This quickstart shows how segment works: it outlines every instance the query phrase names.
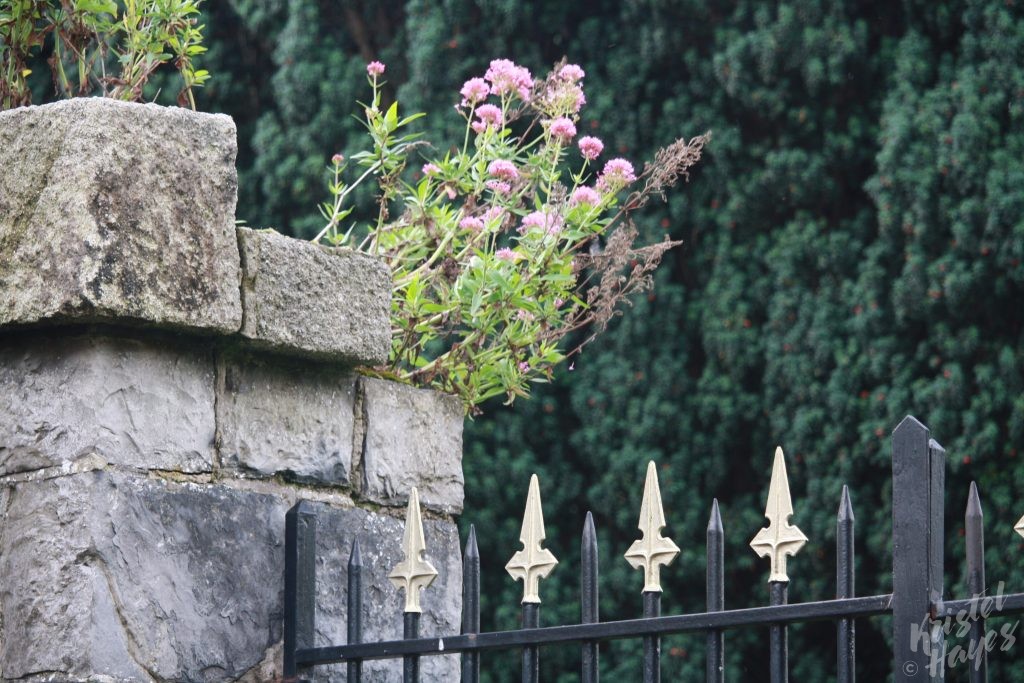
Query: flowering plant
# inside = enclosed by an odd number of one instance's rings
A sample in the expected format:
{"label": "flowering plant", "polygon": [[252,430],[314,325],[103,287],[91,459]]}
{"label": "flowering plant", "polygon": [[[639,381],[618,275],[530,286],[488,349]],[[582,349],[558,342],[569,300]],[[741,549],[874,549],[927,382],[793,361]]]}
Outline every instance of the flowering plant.
{"label": "flowering plant", "polygon": [[[330,200],[320,207],[327,223],[316,239],[383,257],[393,273],[392,319],[393,341],[388,365],[367,372],[459,395],[469,412],[490,397],[504,395],[508,402],[529,394],[530,383],[551,380],[553,368],[577,352],[603,330],[628,296],[652,287],[652,274],[666,251],[679,243],[667,239],[640,247],[630,213],[678,181],[699,158],[708,135],[678,140],[660,151],[638,176],[630,162],[617,157],[600,164],[604,145],[596,136],[577,137],[576,124],[585,101],[582,67],[561,63],[543,80],[535,80],[527,69],[502,59],[492,61],[484,76],[466,80],[455,108],[466,124],[461,146],[425,160],[415,181],[405,179],[412,153],[428,147],[406,128],[423,114],[400,117],[397,101],[383,109],[381,88],[385,65],[374,61],[366,67],[373,98],[363,111],[373,150],[332,158]],[[349,220],[354,208],[349,197],[355,188],[372,177],[377,183],[376,219],[369,225]],[[582,331],[571,351],[560,344],[568,335]]]}
{"label": "flowering plant", "polygon": [[204,27],[199,22],[201,0],[55,0],[4,0],[0,5],[0,109],[31,105],[32,94],[28,79],[32,72],[29,61],[39,57],[51,34],[52,55],[48,58],[55,93],[62,97],[81,97],[99,91],[103,96],[138,102],[143,100],[143,90],[155,72],[165,65],[171,65],[181,75],[182,87],[177,99],[179,106],[195,108],[193,88],[202,87],[209,77],[208,71],[194,67],[194,59],[207,50],[202,44]]}

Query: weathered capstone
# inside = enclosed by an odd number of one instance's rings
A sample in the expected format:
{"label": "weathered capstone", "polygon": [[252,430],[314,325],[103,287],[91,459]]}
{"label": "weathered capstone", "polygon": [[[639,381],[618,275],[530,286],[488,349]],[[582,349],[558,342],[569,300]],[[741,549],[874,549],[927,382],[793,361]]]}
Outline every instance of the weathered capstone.
{"label": "weathered capstone", "polygon": [[32,333],[10,334],[0,337],[0,475],[55,466],[95,452],[108,462],[137,467],[188,472],[210,471],[213,467],[215,426],[213,353],[200,344],[97,336],[86,331],[70,334],[50,330],[44,334]]}
{"label": "weathered capstone", "polygon": [[[138,681],[167,680],[193,682],[236,680],[255,670],[267,670],[265,655],[279,650],[283,608],[284,514],[295,498],[237,490],[218,484],[179,484],[103,469],[90,472],[16,484],[3,490],[5,523],[0,530],[0,571],[5,578],[0,603],[4,617],[0,629],[0,675],[5,681],[25,677],[40,681]],[[345,573],[352,539],[359,538],[363,552],[367,590],[364,620],[366,637],[376,640],[401,636],[401,604],[385,575],[400,559],[401,519],[356,508],[344,509],[315,503],[318,515],[318,636],[323,644],[345,642]],[[461,584],[457,531],[449,521],[428,520],[424,525],[431,556],[441,574],[424,595],[423,633],[457,633]],[[457,681],[457,663],[445,658],[424,662],[422,681]],[[368,681],[395,680],[393,666],[368,666]],[[319,668],[313,680],[338,680],[330,668]]]}
{"label": "weathered capstone", "polygon": [[271,230],[254,230],[239,228],[238,233],[243,269],[242,295],[244,311],[242,334],[258,346],[338,359],[355,364],[375,365],[386,361],[389,352],[391,335],[389,314],[391,283],[387,267],[377,259],[350,250],[328,247],[285,237]]}
{"label": "weathered capstone", "polygon": [[218,444],[222,465],[251,471],[263,475],[290,473],[298,479],[328,484],[349,484],[352,459],[355,391],[356,379],[350,370],[322,364],[252,353],[227,352],[218,360],[217,413]]}
{"label": "weathered capstone", "polygon": [[365,435],[363,455],[363,494],[371,500],[388,505],[403,505],[413,485],[418,488],[421,503],[428,508],[458,514],[462,510],[464,481],[461,464],[463,416],[461,403],[455,397],[384,380],[361,378],[360,383],[364,397]]}
{"label": "weathered capstone", "polygon": [[0,112],[0,292],[0,324],[30,324],[42,321],[100,320],[236,332],[240,327],[239,262],[234,226],[237,187],[235,126],[230,117],[98,98],[83,98]]}

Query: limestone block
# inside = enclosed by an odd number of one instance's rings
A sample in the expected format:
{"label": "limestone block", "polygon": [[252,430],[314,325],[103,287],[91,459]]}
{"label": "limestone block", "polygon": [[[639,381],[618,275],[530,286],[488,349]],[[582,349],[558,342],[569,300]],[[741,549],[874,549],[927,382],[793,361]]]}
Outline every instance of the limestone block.
{"label": "limestone block", "polygon": [[212,470],[215,432],[214,405],[214,369],[212,353],[198,345],[91,336],[84,334],[65,336],[54,330],[44,335],[36,333],[10,334],[0,338],[0,475],[59,465],[94,452],[108,462],[136,467],[193,472]]}
{"label": "limestone block", "polygon": [[266,475],[284,472],[318,483],[349,484],[352,458],[355,390],[355,378],[351,371],[301,360],[253,354],[229,352],[218,360],[217,420],[219,452],[222,465],[247,469]]}
{"label": "limestone block", "polygon": [[[386,577],[402,557],[400,549],[404,527],[402,518],[357,509],[318,513],[317,536],[318,559],[317,570],[317,645],[342,644],[347,642],[347,594],[348,565],[352,540],[358,537],[363,567],[363,622],[365,642],[402,639],[404,598]],[[420,633],[423,637],[452,635],[460,633],[462,576],[460,543],[456,527],[448,521],[424,519],[425,556],[439,572],[433,584],[422,592]],[[456,655],[426,657],[421,659],[421,681],[456,683],[460,677],[460,658]],[[364,663],[364,682],[369,683],[388,683],[401,679],[402,665],[400,660],[390,662],[376,661]],[[344,680],[344,666],[315,667],[311,680],[322,683]]]}
{"label": "limestone block", "polygon": [[386,360],[390,347],[390,322],[389,317],[391,282],[387,267],[377,259],[349,250],[331,248],[283,236],[273,231],[240,228],[238,232],[243,266],[242,296],[244,311],[242,334],[258,345],[288,352],[336,359],[355,364],[378,365]]}
{"label": "limestone block", "polygon": [[463,410],[457,398],[436,392],[382,380],[362,378],[366,432],[363,455],[363,494],[370,499],[386,505],[401,505],[405,503],[412,487],[417,485],[422,505],[426,507],[457,514],[462,510],[464,482],[462,467]]}
{"label": "limestone block", "polygon": [[[6,522],[0,529],[0,575],[5,577],[0,599],[0,678],[7,680],[33,675],[32,680],[116,682],[162,680],[187,682],[272,680],[281,674],[279,659],[283,610],[284,514],[294,500],[293,492],[257,493],[215,484],[175,484],[110,469],[45,480],[6,484],[0,492]],[[401,597],[384,576],[400,558],[402,523],[397,517],[354,508],[342,509],[314,503],[318,511],[318,551],[317,634],[321,644],[345,642],[345,575],[352,539],[359,537],[364,560],[365,638],[377,640],[401,635]],[[429,557],[441,574],[424,595],[423,634],[458,633],[461,598],[461,569],[456,528],[450,521],[430,520],[424,525]],[[425,658],[422,681],[458,681],[457,657]],[[395,681],[398,664],[367,664],[367,681]],[[312,677],[318,681],[339,680],[337,667],[320,667]]]}
{"label": "limestone block", "polygon": [[237,191],[235,126],[230,117],[98,98],[79,98],[46,105],[0,112],[0,325],[20,325],[46,321],[90,321],[105,320],[233,332],[241,325],[239,253],[233,225]]}
{"label": "limestone block", "polygon": [[0,567],[6,582],[0,601],[4,616],[0,646],[0,674],[5,681],[39,671],[53,672],[55,680],[147,681],[152,680],[210,681],[234,678],[256,663],[269,642],[280,635],[280,622],[270,617],[280,606],[280,588],[273,580],[280,575],[284,504],[269,497],[190,485],[172,488],[162,482],[103,470],[12,486],[0,536]]}

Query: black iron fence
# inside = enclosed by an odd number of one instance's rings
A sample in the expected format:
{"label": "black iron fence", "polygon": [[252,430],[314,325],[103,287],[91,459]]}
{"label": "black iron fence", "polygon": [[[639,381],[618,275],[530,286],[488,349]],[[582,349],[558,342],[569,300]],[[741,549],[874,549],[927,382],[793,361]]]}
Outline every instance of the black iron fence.
{"label": "black iron fence", "polygon": [[[625,554],[627,561],[644,572],[643,618],[601,623],[598,612],[598,552],[593,518],[588,514],[582,534],[581,623],[541,628],[538,586],[558,562],[543,545],[544,531],[538,481],[532,477],[520,539],[524,546],[509,562],[505,569],[524,584],[522,629],[480,633],[480,559],[472,527],[464,551],[462,634],[419,638],[419,594],[438,574],[424,557],[425,546],[416,492],[410,496],[403,546],[405,557],[389,578],[405,592],[404,639],[364,644],[361,631],[362,599],[361,565],[358,544],[353,544],[348,577],[348,641],[346,645],[314,646],[316,513],[302,501],[287,513],[284,646],[284,674],[287,681],[301,681],[300,673],[320,664],[346,663],[349,683],[361,681],[363,660],[402,658],[405,683],[419,681],[419,657],[461,652],[463,682],[477,683],[483,652],[493,650],[521,649],[523,683],[536,683],[541,647],[555,644],[578,643],[582,653],[581,681],[588,683],[599,681],[598,642],[633,637],[643,640],[642,681],[660,681],[660,637],[687,632],[706,632],[706,681],[724,682],[724,630],[766,625],[770,632],[770,676],[773,683],[788,681],[787,625],[794,622],[833,621],[837,629],[838,682],[855,681],[855,618],[892,614],[893,675],[898,683],[936,682],[944,678],[947,657],[946,634],[951,619],[968,626],[970,682],[987,681],[987,653],[991,648],[985,618],[1024,613],[1024,593],[988,596],[984,568],[983,518],[978,490],[972,483],[966,516],[967,598],[945,599],[943,585],[945,452],[921,423],[908,415],[892,434],[893,492],[893,593],[856,598],[854,592],[854,513],[845,486],[837,515],[837,575],[835,600],[787,604],[786,558],[795,554],[808,539],[788,519],[793,514],[782,451],[777,449],[765,515],[770,523],[751,540],[751,548],[771,562],[769,606],[724,610],[723,530],[716,500],[713,504],[707,532],[707,607],[703,613],[661,616],[659,570],[679,553],[674,543],[660,534],[665,522],[655,467],[649,466],[639,524],[642,536]],[[1024,536],[1024,517],[1015,528]]]}

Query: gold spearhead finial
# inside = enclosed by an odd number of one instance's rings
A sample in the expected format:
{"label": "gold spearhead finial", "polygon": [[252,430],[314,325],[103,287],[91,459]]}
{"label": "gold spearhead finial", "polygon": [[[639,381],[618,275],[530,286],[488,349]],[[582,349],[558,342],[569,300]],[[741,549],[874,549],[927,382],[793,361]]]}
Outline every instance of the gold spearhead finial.
{"label": "gold spearhead finial", "polygon": [[645,579],[644,592],[661,592],[660,577],[660,566],[670,564],[679,553],[679,548],[671,539],[661,536],[660,532],[666,525],[655,463],[651,461],[648,466],[638,526],[644,537],[634,542],[624,556],[632,567],[643,571]]}
{"label": "gold spearhead finial", "polygon": [[1017,533],[1024,537],[1024,516],[1017,522],[1014,528]]}
{"label": "gold spearhead finial", "polygon": [[531,478],[519,541],[523,544],[523,549],[515,553],[506,566],[507,571],[514,580],[524,580],[522,603],[540,603],[539,592],[539,580],[548,576],[558,562],[550,550],[540,547],[546,535],[540,498],[538,477],[534,474]]}
{"label": "gold spearhead finial", "polygon": [[777,446],[773,467],[765,513],[765,517],[769,520],[769,526],[759,531],[749,545],[761,557],[771,557],[771,572],[768,582],[789,582],[786,572],[786,557],[795,555],[809,539],[802,532],[788,521],[793,512],[791,498],[782,449]]}
{"label": "gold spearhead finial", "polygon": [[417,488],[413,488],[409,497],[402,547],[404,559],[395,566],[388,577],[396,587],[405,592],[405,613],[422,613],[420,602],[421,591],[433,582],[439,572],[423,557],[426,548]]}

